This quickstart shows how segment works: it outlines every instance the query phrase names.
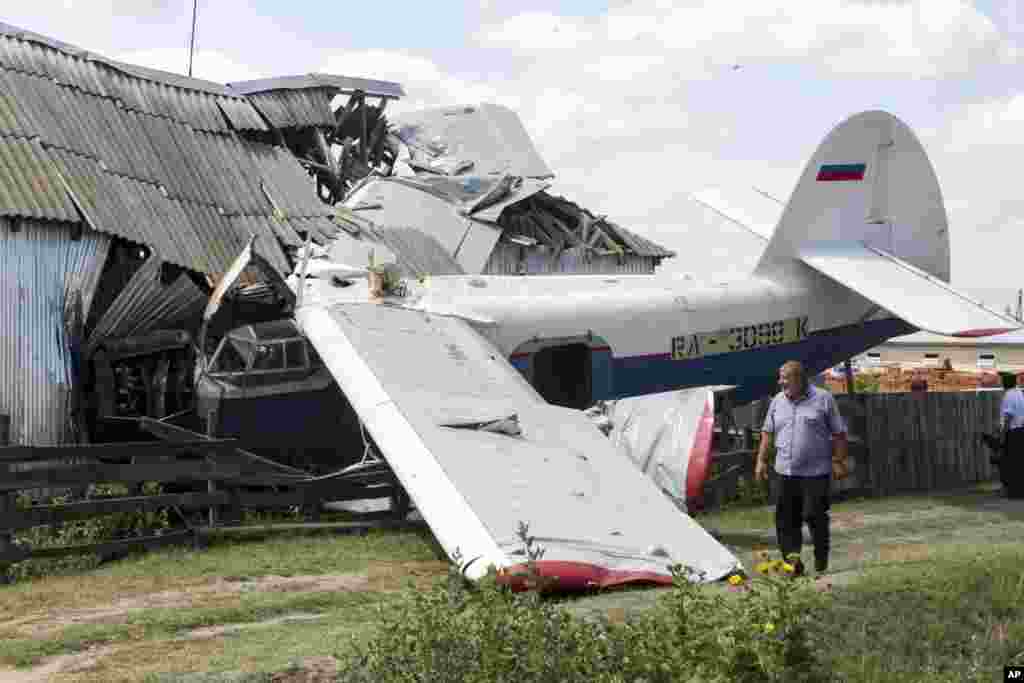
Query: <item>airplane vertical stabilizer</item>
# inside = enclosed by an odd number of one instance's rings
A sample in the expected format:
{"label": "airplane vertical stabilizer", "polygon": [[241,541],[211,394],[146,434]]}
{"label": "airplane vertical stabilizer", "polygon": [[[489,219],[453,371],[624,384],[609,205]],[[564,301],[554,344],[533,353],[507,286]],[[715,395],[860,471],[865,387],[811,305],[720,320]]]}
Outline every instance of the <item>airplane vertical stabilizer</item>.
{"label": "airplane vertical stabilizer", "polygon": [[853,116],[834,128],[821,144],[806,166],[755,272],[759,275],[766,275],[791,266],[802,247],[811,242],[859,242],[886,252],[945,282],[950,280],[950,254],[947,216],[936,174],[919,140],[907,125],[891,114],[880,111],[868,111]]}

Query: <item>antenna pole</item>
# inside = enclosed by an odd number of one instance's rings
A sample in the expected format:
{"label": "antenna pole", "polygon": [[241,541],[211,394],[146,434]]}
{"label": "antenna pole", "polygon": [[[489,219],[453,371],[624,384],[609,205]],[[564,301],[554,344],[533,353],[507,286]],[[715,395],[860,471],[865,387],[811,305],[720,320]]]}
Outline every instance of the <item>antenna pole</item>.
{"label": "antenna pole", "polygon": [[192,77],[193,58],[195,39],[196,26],[197,6],[198,0],[193,0],[192,26],[190,39],[188,69],[188,76]]}

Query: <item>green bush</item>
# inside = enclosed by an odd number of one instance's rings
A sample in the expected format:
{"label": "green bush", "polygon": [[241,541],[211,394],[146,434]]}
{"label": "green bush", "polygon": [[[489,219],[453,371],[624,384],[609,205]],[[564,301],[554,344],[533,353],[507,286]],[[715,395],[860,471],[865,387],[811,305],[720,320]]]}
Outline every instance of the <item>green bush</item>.
{"label": "green bush", "polygon": [[398,599],[379,606],[379,629],[369,642],[353,641],[344,653],[341,680],[390,683],[399,681],[532,682],[625,682],[666,683],[674,681],[732,682],[779,681],[812,683],[828,680],[809,645],[809,622],[814,598],[799,589],[801,580],[776,575],[784,564],[766,564],[765,574],[749,581],[739,576],[730,577],[730,593],[700,585],[699,576],[680,566],[671,567],[675,586],[655,608],[622,623],[575,617],[537,590],[516,593],[499,584],[493,572],[474,586],[469,586],[454,567],[447,581],[427,591],[408,589]]}
{"label": "green bush", "polygon": [[[156,535],[171,527],[166,509],[108,514],[60,524],[35,527],[14,534],[14,540],[16,544],[33,549],[86,545],[143,536]],[[19,580],[33,577],[89,570],[99,565],[103,558],[91,552],[57,558],[31,559],[11,565],[7,570],[7,577],[11,580]],[[127,486],[119,485],[93,485],[86,496],[91,500],[127,496],[129,492]],[[142,495],[159,495],[163,490],[158,483],[146,482],[142,488]],[[57,496],[45,501],[49,505],[63,505],[73,502],[69,496]],[[15,501],[18,508],[27,508],[32,502],[25,497],[20,497]]]}

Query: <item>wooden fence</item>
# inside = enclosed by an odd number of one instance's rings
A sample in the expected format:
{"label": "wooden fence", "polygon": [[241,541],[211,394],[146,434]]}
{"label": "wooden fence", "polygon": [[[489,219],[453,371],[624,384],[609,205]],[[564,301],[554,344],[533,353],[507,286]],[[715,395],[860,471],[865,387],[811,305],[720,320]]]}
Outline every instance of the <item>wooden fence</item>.
{"label": "wooden fence", "polygon": [[[885,495],[901,492],[949,489],[995,479],[999,472],[990,462],[991,453],[980,440],[979,434],[997,430],[1002,392],[937,392],[846,395],[835,396],[849,430],[851,473],[847,479],[834,484],[834,491],[855,491],[870,495]],[[768,402],[756,402],[735,411],[735,427],[746,438],[724,438],[719,448],[724,452],[716,459],[718,475],[706,484],[704,509],[710,510],[735,497],[741,479],[751,480],[753,474],[755,438]],[[774,499],[774,475],[772,471],[768,487],[769,498]]]}
{"label": "wooden fence", "polygon": [[[400,512],[407,510],[408,499],[383,461],[350,468],[335,474],[316,477],[259,457],[237,448],[234,439],[215,439],[153,421],[143,426],[165,438],[161,441],[62,447],[0,447],[0,581],[6,574],[6,566],[30,558],[55,557],[83,553],[108,555],[178,543],[196,542],[210,527],[241,524],[243,510],[283,509],[298,506],[316,521],[322,502],[394,496]],[[14,543],[14,533],[35,527],[59,524],[117,513],[162,510],[169,510],[178,520],[178,527],[151,536],[133,537],[86,545],[34,548]],[[65,504],[40,503],[19,507],[14,503],[18,492],[60,488],[85,489],[94,484],[125,484],[135,495],[88,499]],[[137,495],[143,481],[177,485],[186,491],[153,495]],[[197,525],[195,511],[202,512],[203,526]]]}
{"label": "wooden fence", "polygon": [[925,491],[956,487],[994,479],[999,472],[990,463],[991,452],[982,444],[978,434],[997,430],[1002,392],[876,393],[847,398],[839,405],[862,404],[863,416],[862,433],[867,452],[862,475],[866,484],[874,493],[882,495],[900,491]]}

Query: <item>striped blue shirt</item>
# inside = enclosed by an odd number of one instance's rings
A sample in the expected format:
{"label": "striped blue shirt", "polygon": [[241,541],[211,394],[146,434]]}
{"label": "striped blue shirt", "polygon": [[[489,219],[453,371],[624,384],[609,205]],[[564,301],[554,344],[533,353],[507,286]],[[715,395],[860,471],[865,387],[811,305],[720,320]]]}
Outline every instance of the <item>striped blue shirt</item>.
{"label": "striped blue shirt", "polygon": [[1014,388],[1006,391],[1002,399],[1000,412],[1002,417],[1007,421],[1007,429],[1015,429],[1024,427],[1024,391],[1020,388]]}
{"label": "striped blue shirt", "polygon": [[774,434],[776,453],[775,469],[778,474],[796,476],[819,476],[830,474],[832,470],[832,436],[848,431],[833,397],[828,391],[810,385],[806,394],[794,401],[789,399],[784,392],[779,392],[770,404],[762,430]]}

